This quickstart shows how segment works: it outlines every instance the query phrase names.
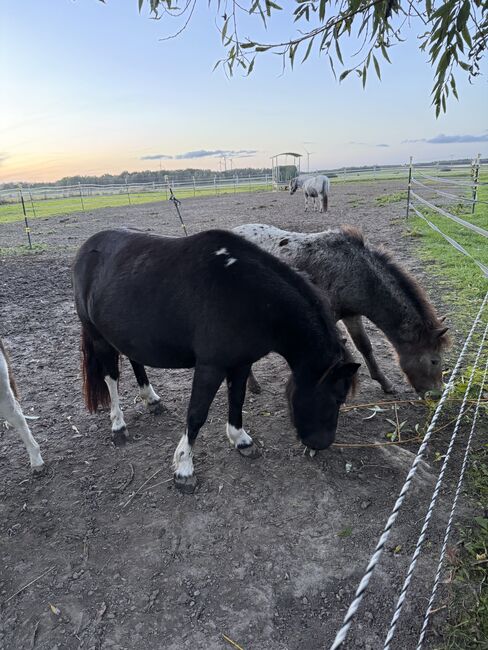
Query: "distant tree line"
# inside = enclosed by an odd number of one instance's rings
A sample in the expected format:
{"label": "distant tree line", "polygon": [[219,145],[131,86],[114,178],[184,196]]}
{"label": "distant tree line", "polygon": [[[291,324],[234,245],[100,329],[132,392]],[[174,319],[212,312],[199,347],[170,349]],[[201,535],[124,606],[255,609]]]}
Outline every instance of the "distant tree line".
{"label": "distant tree line", "polygon": [[[83,175],[67,176],[53,182],[13,182],[0,184],[0,189],[16,189],[20,184],[32,187],[42,187],[63,186],[81,184],[100,184],[104,185],[151,182],[159,183],[164,182],[166,176],[173,181],[190,181],[194,178],[198,180],[210,180],[214,178],[233,178],[236,174],[240,177],[271,174],[271,168],[260,168],[246,167],[221,172],[208,169],[198,169],[166,170],[129,172],[125,171],[119,174],[104,174],[99,176]],[[473,161],[469,158],[452,160],[440,160],[435,162],[415,163],[415,167],[436,165],[448,167],[452,165],[469,164]],[[364,165],[362,166],[347,166],[347,172],[371,171],[381,169],[396,168],[400,165]],[[321,173],[330,173],[342,171],[344,167],[320,170]],[[479,161],[483,164],[488,163],[488,158],[483,158]]]}

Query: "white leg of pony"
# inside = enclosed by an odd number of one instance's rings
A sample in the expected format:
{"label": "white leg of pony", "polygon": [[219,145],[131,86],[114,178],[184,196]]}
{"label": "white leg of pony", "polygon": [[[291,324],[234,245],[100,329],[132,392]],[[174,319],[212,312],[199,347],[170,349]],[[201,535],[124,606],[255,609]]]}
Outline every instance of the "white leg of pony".
{"label": "white leg of pony", "polygon": [[104,379],[107,385],[110,394],[111,406],[110,416],[112,424],[112,433],[114,434],[122,431],[126,429],[126,425],[121,408],[120,409],[118,390],[117,381],[106,375]]}
{"label": "white leg of pony", "polygon": [[0,418],[5,418],[10,425],[15,428],[24,443],[30,459],[31,468],[35,471],[41,470],[44,466],[44,462],[41,455],[39,445],[32,435],[21,409],[10,387],[8,369],[2,354],[0,356]]}
{"label": "white leg of pony", "polygon": [[175,476],[176,478],[185,479],[193,476],[194,470],[192,456],[193,458],[192,446],[189,444],[188,435],[186,432],[180,440],[175,451],[173,461],[173,465]]}
{"label": "white leg of pony", "polygon": [[309,210],[308,209],[308,197],[305,193],[304,197],[305,201],[305,211]]}
{"label": "white leg of pony", "polygon": [[251,436],[243,429],[238,429],[229,423],[226,423],[226,433],[229,440],[232,446],[236,448],[243,447],[247,447],[253,444],[253,440]]}
{"label": "white leg of pony", "polygon": [[140,396],[143,401],[149,406],[154,405],[161,402],[161,398],[159,396],[154,390],[151,384],[141,386],[140,391]]}

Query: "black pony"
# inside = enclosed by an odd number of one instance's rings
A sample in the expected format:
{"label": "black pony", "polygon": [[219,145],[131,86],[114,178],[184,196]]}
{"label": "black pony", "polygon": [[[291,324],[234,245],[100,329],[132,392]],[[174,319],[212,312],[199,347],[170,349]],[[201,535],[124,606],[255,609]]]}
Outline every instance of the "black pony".
{"label": "black pony", "polygon": [[81,246],[74,263],[73,274],[76,307],[82,326],[84,393],[87,406],[93,413],[99,405],[111,405],[112,432],[116,443],[126,439],[126,427],[118,400],[119,354],[127,355],[131,363],[144,400],[150,405],[161,401],[149,383],[143,366],[166,368],[195,368],[185,433],[177,446],[174,457],[175,481],[182,490],[191,491],[194,487],[192,447],[199,430],[205,423],[210,405],[222,381],[227,379],[229,407],[227,433],[232,444],[245,455],[255,455],[253,440],[242,428],[242,410],[248,374],[253,363],[273,350],[286,359],[292,371],[287,390],[292,421],[303,444],[313,449],[325,449],[334,441],[340,404],[344,402],[359,365],[349,362],[328,308],[306,279],[272,256],[233,233],[216,230],[208,231],[185,238],[169,238],[120,229],[99,232]]}

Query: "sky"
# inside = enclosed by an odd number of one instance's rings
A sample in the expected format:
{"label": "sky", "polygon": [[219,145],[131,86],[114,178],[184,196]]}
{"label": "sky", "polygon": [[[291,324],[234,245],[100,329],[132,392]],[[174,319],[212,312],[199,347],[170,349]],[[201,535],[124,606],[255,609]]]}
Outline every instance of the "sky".
{"label": "sky", "polygon": [[[458,74],[459,102],[449,101],[447,114],[436,119],[430,98],[432,72],[413,32],[407,42],[390,52],[392,65],[383,65],[381,83],[371,74],[365,91],[353,74],[339,84],[332,75],[326,59],[312,53],[306,63],[282,72],[279,57],[262,54],[249,78],[239,73],[229,79],[215,64],[225,53],[215,23],[215,10],[208,8],[206,0],[200,0],[188,28],[177,39],[161,40],[180,26],[172,20],[155,21],[138,12],[138,0],[55,0],[0,0],[0,182],[49,181],[75,174],[98,174],[149,169],[206,168],[219,170],[221,152],[227,152],[235,167],[270,167],[270,156],[285,150],[304,154],[302,169],[306,169],[308,150],[311,170],[370,164],[401,164],[412,155],[417,162],[488,154],[488,95],[486,75],[472,84]],[[261,27],[243,23],[244,35],[272,38],[293,35],[293,29],[283,15],[276,16],[266,37]]]}

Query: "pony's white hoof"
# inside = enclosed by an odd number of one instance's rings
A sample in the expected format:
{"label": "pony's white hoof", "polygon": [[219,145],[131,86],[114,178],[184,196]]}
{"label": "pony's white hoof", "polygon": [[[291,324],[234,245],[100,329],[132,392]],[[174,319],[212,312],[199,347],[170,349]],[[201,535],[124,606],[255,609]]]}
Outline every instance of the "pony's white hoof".
{"label": "pony's white hoof", "polygon": [[237,449],[241,455],[252,460],[261,457],[261,452],[257,446],[254,442],[250,445],[244,446],[238,446]]}
{"label": "pony's white hoof", "polygon": [[112,429],[112,441],[114,445],[119,447],[124,445],[131,439],[126,426],[125,426],[120,429],[113,431]]}
{"label": "pony's white hoof", "polygon": [[195,475],[188,476],[184,477],[182,476],[178,476],[175,472],[174,477],[174,482],[175,486],[178,490],[184,494],[192,494],[195,490],[197,483]]}

